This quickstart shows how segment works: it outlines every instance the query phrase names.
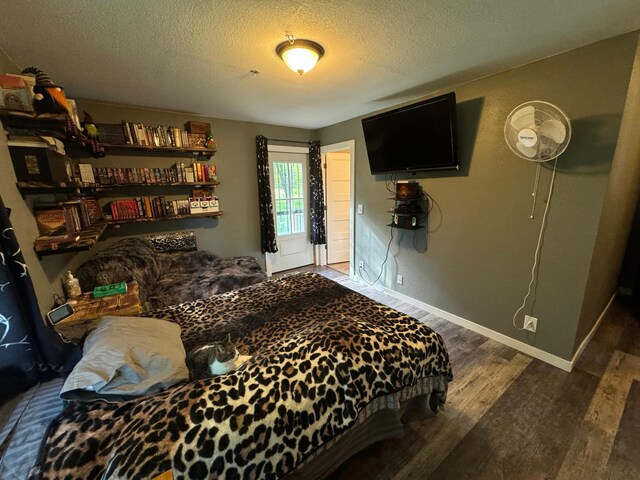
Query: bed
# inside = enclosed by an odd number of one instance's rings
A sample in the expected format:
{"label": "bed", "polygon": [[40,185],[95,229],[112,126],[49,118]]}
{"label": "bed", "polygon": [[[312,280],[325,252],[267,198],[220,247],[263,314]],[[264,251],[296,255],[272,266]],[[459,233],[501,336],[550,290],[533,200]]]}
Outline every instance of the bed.
{"label": "bed", "polygon": [[330,473],[328,454],[334,461],[372,441],[401,434],[396,421],[389,421],[408,400],[416,398],[435,409],[446,400],[447,386],[452,377],[447,351],[440,336],[422,323],[318,275],[305,273],[257,284],[247,288],[149,312],[147,316],[172,320],[179,325],[186,350],[204,341],[223,339],[229,333],[241,352],[252,358],[233,373],[203,380],[178,384],[161,393],[121,403],[98,401],[93,403],[69,402],[61,415],[51,425],[30,478],[154,478],[163,474],[170,478],[320,478]]}

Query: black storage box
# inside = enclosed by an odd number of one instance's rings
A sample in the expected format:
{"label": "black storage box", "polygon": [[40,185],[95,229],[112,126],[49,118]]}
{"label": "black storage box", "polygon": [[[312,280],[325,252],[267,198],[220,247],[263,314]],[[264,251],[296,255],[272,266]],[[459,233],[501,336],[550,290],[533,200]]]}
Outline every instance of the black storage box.
{"label": "black storage box", "polygon": [[51,150],[46,147],[19,146],[13,145],[9,141],[9,149],[18,182],[26,182],[41,183],[53,185],[72,182],[73,170],[71,160],[66,156]]}

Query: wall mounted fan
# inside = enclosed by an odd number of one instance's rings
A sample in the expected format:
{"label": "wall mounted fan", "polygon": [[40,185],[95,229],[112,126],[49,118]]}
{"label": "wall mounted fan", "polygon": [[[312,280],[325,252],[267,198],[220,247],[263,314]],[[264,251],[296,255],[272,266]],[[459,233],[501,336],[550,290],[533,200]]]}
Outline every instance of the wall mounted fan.
{"label": "wall mounted fan", "polygon": [[514,109],[507,118],[504,129],[504,133],[507,144],[514,153],[523,159],[536,162],[545,162],[556,158],[566,150],[571,137],[571,124],[566,114],[555,105],[542,101],[531,101],[522,104]]}
{"label": "wall mounted fan", "polygon": [[527,300],[531,293],[537,273],[537,266],[556,176],[557,159],[568,147],[571,137],[571,124],[567,115],[559,107],[547,102],[537,100],[523,103],[514,109],[507,117],[504,128],[504,134],[506,142],[512,152],[521,158],[537,163],[537,168],[532,195],[532,206],[530,218],[534,218],[536,199],[542,163],[554,160],[548,195],[542,220],[528,289],[521,306],[515,313],[513,317],[513,325],[521,330],[525,329],[535,331],[535,325],[532,329],[526,322],[523,327],[517,327],[516,322],[516,317],[525,307]]}

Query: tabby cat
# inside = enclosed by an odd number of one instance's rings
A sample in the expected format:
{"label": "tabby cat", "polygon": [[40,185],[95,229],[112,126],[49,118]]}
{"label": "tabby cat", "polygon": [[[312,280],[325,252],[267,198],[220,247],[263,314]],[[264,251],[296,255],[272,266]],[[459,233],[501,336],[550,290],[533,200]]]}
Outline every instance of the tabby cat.
{"label": "tabby cat", "polygon": [[239,353],[231,340],[230,333],[225,340],[214,342],[196,347],[187,354],[186,361],[191,381],[210,377],[214,375],[220,375],[225,374],[237,368],[236,361],[239,357]]}

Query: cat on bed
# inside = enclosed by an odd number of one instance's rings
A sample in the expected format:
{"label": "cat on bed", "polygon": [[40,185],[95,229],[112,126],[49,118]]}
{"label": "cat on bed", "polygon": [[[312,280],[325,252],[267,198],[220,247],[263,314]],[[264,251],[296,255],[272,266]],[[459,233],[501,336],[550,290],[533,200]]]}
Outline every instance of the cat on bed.
{"label": "cat on bed", "polygon": [[206,378],[217,375],[222,375],[234,370],[247,360],[249,357],[245,356],[241,356],[232,341],[230,333],[225,340],[214,342],[196,347],[187,354],[186,361],[189,372],[190,380],[196,380]]}

